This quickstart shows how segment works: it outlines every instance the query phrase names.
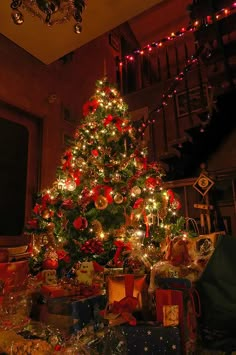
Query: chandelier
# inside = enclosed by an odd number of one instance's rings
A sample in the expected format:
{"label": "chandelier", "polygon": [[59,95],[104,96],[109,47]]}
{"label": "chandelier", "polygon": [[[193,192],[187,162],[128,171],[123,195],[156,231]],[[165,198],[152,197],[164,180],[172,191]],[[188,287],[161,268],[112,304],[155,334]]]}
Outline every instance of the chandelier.
{"label": "chandelier", "polygon": [[14,23],[20,25],[24,23],[24,17],[20,9],[25,10],[32,14],[32,16],[38,17],[42,21],[49,26],[56,24],[62,24],[69,21],[72,17],[75,21],[74,29],[75,33],[81,33],[82,29],[81,22],[82,24],[82,13],[85,7],[85,0],[11,0],[11,5],[12,12],[11,16]]}

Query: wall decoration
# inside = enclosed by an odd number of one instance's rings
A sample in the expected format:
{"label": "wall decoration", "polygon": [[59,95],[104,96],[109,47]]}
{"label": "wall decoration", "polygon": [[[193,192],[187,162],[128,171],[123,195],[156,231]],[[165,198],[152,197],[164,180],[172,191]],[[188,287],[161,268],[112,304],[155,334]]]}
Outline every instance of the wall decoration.
{"label": "wall decoration", "polygon": [[109,43],[112,48],[117,52],[120,52],[120,39],[118,35],[113,32],[110,32],[108,37],[109,39]]}
{"label": "wall decoration", "polygon": [[189,89],[189,98],[190,112],[189,112],[187,91],[184,91],[178,94],[176,94],[176,98],[177,112],[178,117],[181,117],[189,114],[190,113],[196,112],[200,111],[208,106],[208,100],[207,89],[205,85],[204,84],[203,93],[203,97],[202,99],[201,89],[199,86],[191,89]]}
{"label": "wall decoration", "polygon": [[77,123],[77,116],[71,108],[62,104],[61,107],[61,111],[63,120],[71,124],[76,125]]}

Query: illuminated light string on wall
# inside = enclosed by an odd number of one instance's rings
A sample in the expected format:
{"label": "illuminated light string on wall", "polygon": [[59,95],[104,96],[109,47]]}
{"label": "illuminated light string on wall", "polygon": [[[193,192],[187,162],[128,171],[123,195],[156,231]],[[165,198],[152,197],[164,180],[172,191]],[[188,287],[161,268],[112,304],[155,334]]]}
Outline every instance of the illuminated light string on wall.
{"label": "illuminated light string on wall", "polygon": [[[132,62],[135,60],[135,56],[145,55],[145,53],[150,53],[154,48],[158,49],[163,47],[163,45],[167,44],[167,43],[185,35],[186,33],[193,32],[208,26],[213,23],[212,16],[209,15],[204,18],[204,23],[200,20],[196,20],[191,24],[176,31],[171,33],[170,35],[165,37],[162,39],[147,45],[144,48],[140,49],[135,49],[132,54],[126,55],[123,59],[119,59],[119,64],[121,68],[125,62]],[[226,17],[231,16],[232,12],[236,11],[236,2],[233,2],[231,6],[227,8],[223,8],[219,11],[215,13],[215,17],[217,21],[221,20]]]}
{"label": "illuminated light string on wall", "polygon": [[165,93],[162,94],[162,100],[161,102],[156,108],[149,112],[149,117],[146,121],[142,123],[142,125],[138,130],[143,136],[145,130],[149,125],[155,123],[157,118],[153,119],[151,118],[152,114],[157,113],[158,113],[162,110],[168,105],[167,101],[173,97],[176,93],[176,89],[179,84],[184,78],[191,68],[198,63],[198,58],[205,46],[201,46],[196,50],[195,54],[190,57],[187,61],[187,63],[182,71],[176,76],[175,77],[172,83]]}

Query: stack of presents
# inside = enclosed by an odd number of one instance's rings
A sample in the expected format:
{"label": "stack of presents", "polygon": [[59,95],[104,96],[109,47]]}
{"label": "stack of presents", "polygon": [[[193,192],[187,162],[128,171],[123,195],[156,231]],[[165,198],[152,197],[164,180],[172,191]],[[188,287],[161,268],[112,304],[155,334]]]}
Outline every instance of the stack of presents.
{"label": "stack of presents", "polygon": [[[204,236],[195,238],[177,237],[165,243],[163,257],[148,270],[142,264],[143,260],[141,252],[138,260],[132,260],[132,252],[129,259],[130,267],[127,272],[122,268],[103,268],[95,262],[84,262],[79,264],[77,268],[73,270],[73,275],[67,275],[58,280],[54,269],[47,269],[42,271],[34,278],[26,277],[28,260],[22,260],[0,263],[2,288],[1,307],[0,349],[4,349],[1,340],[14,330],[19,336],[19,331],[32,333],[40,340],[39,327],[42,336],[42,325],[46,325],[47,333],[51,336],[52,353],[61,351],[65,353],[69,342],[72,350],[70,354],[104,354],[198,354],[198,328],[202,304],[207,300],[200,297],[197,284],[204,276],[216,249],[216,244],[220,238],[226,239],[231,238],[214,233]],[[50,354],[48,348],[46,353],[38,350],[38,354]],[[82,348],[78,352],[78,343]]]}

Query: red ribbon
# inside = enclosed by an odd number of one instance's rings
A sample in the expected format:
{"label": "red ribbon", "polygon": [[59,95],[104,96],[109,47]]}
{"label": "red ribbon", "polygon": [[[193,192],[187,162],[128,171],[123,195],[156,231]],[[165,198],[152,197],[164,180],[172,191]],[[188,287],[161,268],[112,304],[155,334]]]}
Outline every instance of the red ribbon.
{"label": "red ribbon", "polygon": [[135,297],[133,297],[134,283],[134,275],[132,274],[126,274],[125,277],[125,294],[126,296],[118,302],[114,301],[110,306],[110,311],[114,314],[120,314],[124,319],[127,322],[131,325],[135,326],[136,324],[136,320],[134,316],[132,314],[135,310],[137,307],[138,303],[138,299]]}

